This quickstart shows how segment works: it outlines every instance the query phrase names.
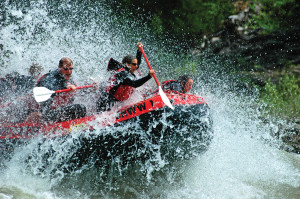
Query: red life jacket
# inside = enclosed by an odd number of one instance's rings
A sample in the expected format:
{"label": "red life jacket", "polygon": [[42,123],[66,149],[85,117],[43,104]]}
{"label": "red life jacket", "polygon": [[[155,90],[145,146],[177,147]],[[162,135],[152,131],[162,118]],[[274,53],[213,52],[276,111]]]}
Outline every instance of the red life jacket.
{"label": "red life jacket", "polygon": [[38,79],[36,83],[37,84],[42,78],[46,77],[49,73],[45,73],[47,74],[44,74],[40,77]]}
{"label": "red life jacket", "polygon": [[61,93],[57,93],[53,98],[53,100],[50,107],[53,109],[60,107],[62,107],[72,104],[75,94],[74,92],[63,92]]}
{"label": "red life jacket", "polygon": [[24,106],[25,106],[30,110],[34,111],[38,111],[39,109],[39,103],[37,103],[35,99],[34,99],[32,95],[27,95],[24,100]]}
{"label": "red life jacket", "polygon": [[[75,94],[76,93],[70,92],[63,92],[61,93],[56,93],[51,103],[50,108],[53,109],[60,107],[63,107],[72,104]],[[43,75],[37,80],[37,83],[43,78],[50,74],[48,73],[47,73]],[[70,82],[70,84],[77,86],[75,82]],[[69,84],[68,82],[67,84]]]}
{"label": "red life jacket", "polygon": [[134,89],[132,86],[124,85],[117,85],[116,79],[116,75],[118,72],[125,71],[125,69],[124,68],[120,68],[122,69],[119,69],[109,78],[108,82],[108,86],[106,86],[105,91],[109,94],[110,94],[116,98],[116,99],[120,101],[124,101],[128,99],[132,93],[133,93]]}

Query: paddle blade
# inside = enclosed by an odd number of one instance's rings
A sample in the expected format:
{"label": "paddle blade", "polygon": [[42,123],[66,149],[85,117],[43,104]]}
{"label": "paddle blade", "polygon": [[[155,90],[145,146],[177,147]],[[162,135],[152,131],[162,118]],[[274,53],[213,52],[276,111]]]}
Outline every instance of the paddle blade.
{"label": "paddle blade", "polygon": [[55,92],[48,89],[44,87],[35,87],[33,90],[34,97],[37,102],[41,102],[45,101],[49,99],[54,92],[55,94]]}
{"label": "paddle blade", "polygon": [[174,108],[171,103],[167,96],[166,95],[163,91],[160,85],[159,87],[159,93],[161,97],[163,102],[169,107],[173,110],[174,110]]}

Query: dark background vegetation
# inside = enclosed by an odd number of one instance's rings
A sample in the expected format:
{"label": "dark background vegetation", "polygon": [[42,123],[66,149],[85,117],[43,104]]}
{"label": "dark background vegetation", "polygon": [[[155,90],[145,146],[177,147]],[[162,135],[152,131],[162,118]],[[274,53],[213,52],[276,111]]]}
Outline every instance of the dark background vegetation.
{"label": "dark background vegetation", "polygon": [[[277,119],[290,121],[297,126],[288,132],[294,132],[293,136],[286,137],[286,142],[292,142],[296,152],[300,153],[300,41],[300,0],[256,0],[250,1],[210,0],[112,0],[67,1],[57,0],[47,2],[49,9],[49,14],[66,27],[74,28],[82,21],[87,24],[90,19],[96,18],[100,14],[96,7],[105,6],[107,13],[112,15],[112,19],[104,22],[112,27],[110,31],[114,31],[118,25],[120,30],[113,34],[121,34],[127,42],[142,37],[138,34],[141,29],[150,30],[150,37],[155,39],[156,44],[166,45],[170,52],[161,55],[159,61],[162,62],[167,61],[172,68],[167,68],[167,72],[177,73],[174,77],[186,70],[198,76],[206,83],[215,80],[200,73],[209,70],[210,74],[219,74],[223,75],[220,79],[231,83],[232,89],[240,91],[246,88],[251,92],[258,91],[258,105],[265,104],[264,111],[267,119],[270,115]],[[0,1],[0,8],[7,4],[14,4],[18,9],[25,5],[27,6],[36,1]],[[5,9],[0,9],[0,26],[5,26]],[[174,56],[182,58],[183,64],[172,63],[168,56]],[[77,8],[84,14],[69,18]],[[122,28],[125,26],[137,34],[133,37]],[[2,50],[4,56],[9,53],[0,43],[0,51]],[[71,4],[74,9],[68,9],[64,5]],[[36,34],[42,31],[42,26],[36,29]],[[100,26],[104,21],[98,20],[96,24]],[[283,131],[279,129],[278,136],[281,136]],[[18,31],[25,31],[21,27]]]}
{"label": "dark background vegetation", "polygon": [[179,46],[180,51],[195,56],[201,56],[202,53],[207,52],[217,55],[223,59],[230,59],[232,63],[230,67],[230,73],[242,76],[246,82],[259,89],[261,100],[266,103],[269,110],[274,116],[282,118],[287,118],[298,121],[300,117],[300,92],[299,87],[300,83],[299,79],[300,73],[300,8],[299,1],[295,0],[265,0],[245,1],[213,0],[209,1],[205,0],[166,0],[162,1],[154,0],[120,0],[111,3],[113,9],[116,13],[120,13],[129,19],[138,20],[152,30],[152,33],[163,40],[172,38]]}
{"label": "dark background vegetation", "polygon": [[[195,67],[197,71],[203,69],[203,60],[209,60],[212,69],[222,73],[226,72],[230,79],[237,79],[249,89],[258,91],[258,102],[265,105],[264,112],[275,119],[284,120],[293,125],[283,126],[274,134],[290,147],[285,148],[296,153],[300,153],[300,34],[300,0],[259,0],[247,1],[213,0],[165,0],[161,1],[155,0],[120,0],[110,3],[113,10],[130,20],[140,21],[141,26],[149,28],[153,34],[163,42],[168,41],[173,46],[173,50],[178,54],[183,53],[199,62]],[[134,25],[129,23],[128,26],[134,29]],[[183,69],[176,67],[174,71]],[[196,65],[194,61],[189,65]]]}

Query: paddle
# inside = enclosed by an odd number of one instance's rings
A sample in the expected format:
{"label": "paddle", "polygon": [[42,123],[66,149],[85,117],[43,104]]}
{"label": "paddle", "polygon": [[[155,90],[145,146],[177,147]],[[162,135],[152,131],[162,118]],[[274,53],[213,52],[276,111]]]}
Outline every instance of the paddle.
{"label": "paddle", "polygon": [[[157,79],[155,74],[153,74],[154,80],[155,78],[156,84],[157,84],[159,89],[159,93],[161,97],[163,102],[169,107],[174,110],[174,108],[170,102],[170,101],[163,91],[160,85],[160,84]],[[148,66],[151,71],[152,69],[152,67],[151,67],[149,62],[145,54],[142,46],[139,46],[139,50],[141,51]]]}
{"label": "paddle", "polygon": [[[68,92],[72,90],[70,89],[66,89],[53,91],[48,89],[44,87],[37,87],[33,88],[33,91],[34,97],[37,102],[41,102],[45,101],[49,99],[53,93]],[[87,88],[95,86],[93,84],[91,85],[76,87],[76,89],[80,89]]]}

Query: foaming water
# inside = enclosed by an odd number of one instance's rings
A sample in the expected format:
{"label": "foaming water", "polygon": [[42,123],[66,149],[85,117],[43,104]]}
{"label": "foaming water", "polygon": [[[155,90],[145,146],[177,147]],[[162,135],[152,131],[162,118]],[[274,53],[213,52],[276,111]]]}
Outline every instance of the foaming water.
{"label": "foaming water", "polygon": [[[220,76],[209,67],[217,62],[206,59],[206,66],[197,73],[196,84],[193,92],[204,97],[212,110],[214,138],[207,151],[188,160],[181,158],[174,160],[168,160],[161,153],[159,145],[143,142],[151,157],[144,161],[132,161],[124,165],[117,155],[106,161],[92,160],[78,167],[72,158],[80,145],[82,139],[90,139],[91,135],[79,130],[65,140],[55,139],[44,140],[41,136],[21,146],[8,158],[1,157],[0,168],[0,198],[300,198],[300,156],[277,149],[279,144],[271,135],[279,129],[277,123],[263,120],[263,110],[252,95],[247,95],[240,91],[232,91],[233,80],[228,76]],[[126,27],[118,25],[114,21],[123,19],[115,16],[106,4],[96,3],[92,5],[67,1],[54,3],[43,1],[33,1],[25,3],[21,1],[13,4],[3,3],[6,17],[1,19],[2,27],[0,31],[1,57],[1,76],[14,71],[25,74],[32,63],[40,63],[44,68],[44,72],[55,69],[61,57],[67,56],[73,59],[75,69],[74,74],[78,82],[83,82],[90,77],[105,82],[107,62],[111,56],[119,60],[128,53],[135,54],[137,41],[143,41],[151,65],[158,71],[157,76],[162,80],[166,77],[175,78],[170,66],[175,63],[190,68],[179,54],[173,57],[164,51],[163,44],[157,44],[145,29],[137,27],[137,32],[132,32]],[[111,135],[118,138],[118,132],[122,135],[131,134],[148,141],[144,136],[148,133],[133,125],[111,128],[100,128],[93,132],[94,135]],[[95,167],[95,162],[102,164]]]}
{"label": "foaming water", "polygon": [[253,109],[243,110],[242,104],[250,106],[250,103],[242,102],[240,97],[239,101],[229,100],[225,100],[225,104],[223,100],[214,101],[211,105],[215,111],[214,120],[215,126],[214,131],[215,135],[214,140],[209,149],[205,154],[190,162],[186,169],[184,180],[184,185],[177,191],[172,192],[167,198],[251,198],[299,198],[299,192],[300,178],[299,155],[291,154],[281,151],[274,147],[276,143],[270,143],[270,139],[268,136],[275,126],[271,124],[264,124],[252,115]]}

